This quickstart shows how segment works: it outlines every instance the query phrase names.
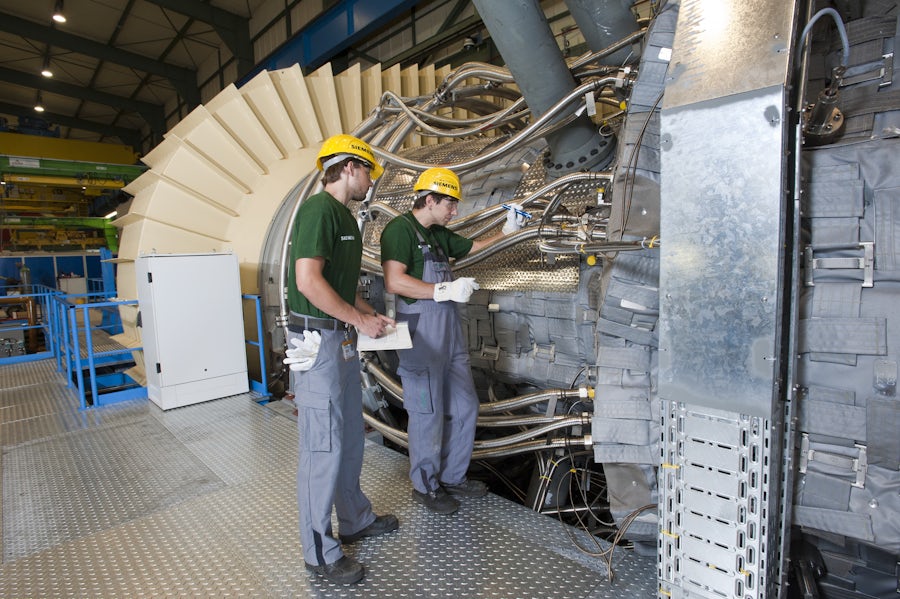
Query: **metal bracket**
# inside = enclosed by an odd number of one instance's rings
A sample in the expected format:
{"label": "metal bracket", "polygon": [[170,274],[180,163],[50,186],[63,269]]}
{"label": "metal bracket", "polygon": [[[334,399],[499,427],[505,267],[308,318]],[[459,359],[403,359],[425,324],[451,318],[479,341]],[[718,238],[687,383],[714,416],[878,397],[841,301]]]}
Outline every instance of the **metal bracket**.
{"label": "metal bracket", "polygon": [[893,82],[892,76],[893,72],[893,62],[894,54],[890,53],[884,55],[883,79],[879,86],[880,87],[890,86]]}
{"label": "metal bracket", "polygon": [[483,345],[480,350],[480,356],[492,360],[497,360],[500,354],[500,350],[499,346],[489,346]]}
{"label": "metal bracket", "polygon": [[809,448],[809,441],[808,434],[804,433],[801,440],[799,471],[805,474],[809,463],[813,461],[847,470],[856,473],[856,480],[851,485],[858,488],[864,488],[867,471],[867,447],[856,443],[854,446],[859,452],[856,458],[812,449]]}
{"label": "metal bracket", "polygon": [[534,342],[533,347],[533,356],[536,358],[543,357],[550,362],[555,362],[555,344],[551,343],[547,345],[540,345]]}
{"label": "metal bracket", "polygon": [[[807,246],[804,251],[805,265],[805,286],[814,286],[814,274],[815,270],[836,269],[858,269],[863,271],[862,287],[873,287],[874,269],[874,242],[859,242],[858,244],[850,245]],[[845,250],[860,250],[864,254],[859,257],[816,258],[815,253],[819,251]]]}
{"label": "metal bracket", "polygon": [[893,53],[883,54],[881,64],[877,64],[870,69],[853,75],[848,77],[844,77],[839,86],[844,87],[870,81],[881,80],[877,86],[882,87],[891,86],[893,78]]}

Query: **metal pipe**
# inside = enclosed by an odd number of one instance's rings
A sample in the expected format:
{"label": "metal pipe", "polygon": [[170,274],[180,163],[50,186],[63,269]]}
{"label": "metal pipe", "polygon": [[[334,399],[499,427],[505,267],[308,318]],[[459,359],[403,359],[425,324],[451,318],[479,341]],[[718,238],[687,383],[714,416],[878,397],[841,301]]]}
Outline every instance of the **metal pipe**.
{"label": "metal pipe", "polygon": [[370,413],[363,411],[364,419],[366,423],[379,432],[386,438],[399,445],[404,447],[408,447],[408,434],[400,430],[394,428],[377,419]]}
{"label": "metal pipe", "polygon": [[[538,0],[506,0],[499,2],[484,0],[472,0],[493,40],[535,116],[540,117],[561,98],[576,87],[576,83],[561,53]],[[587,115],[581,115],[576,121],[563,129],[546,136],[551,153],[545,164],[549,176],[556,176],[579,170],[591,169],[605,166],[613,158],[614,138],[600,136]]]}
{"label": "metal pipe", "polygon": [[588,53],[576,59],[571,65],[573,71],[577,70],[585,65],[603,58],[616,52],[641,40],[645,35],[647,30],[644,28],[633,33],[603,49],[598,51]]}
{"label": "metal pipe", "polygon": [[[511,399],[481,403],[479,407],[479,420],[487,415],[510,411],[519,408],[550,400],[554,398],[561,399],[584,399],[589,393],[584,389],[549,389],[519,396]],[[403,393],[401,384],[375,361],[364,359],[363,364],[366,370],[372,375],[383,389],[395,397],[402,400]],[[527,417],[535,417],[533,414]]]}
{"label": "metal pipe", "polygon": [[578,389],[558,389],[549,389],[528,394],[521,395],[510,399],[481,403],[479,406],[479,415],[493,414],[510,411],[550,400],[554,398],[561,399],[584,399],[582,390]]}
{"label": "metal pipe", "polygon": [[573,447],[580,447],[590,448],[592,443],[590,434],[582,437],[567,437],[548,440],[532,440],[501,448],[475,449],[472,454],[472,460],[501,457],[506,457],[523,453],[530,453],[538,451],[548,450],[563,449]]}
{"label": "metal pipe", "polygon": [[505,447],[517,443],[561,429],[573,426],[584,426],[590,423],[590,419],[586,419],[581,416],[568,416],[559,420],[529,429],[515,434],[497,438],[484,440],[476,440],[473,446],[477,449],[485,449],[501,447]]}
{"label": "metal pipe", "polygon": [[[507,141],[491,150],[465,162],[443,165],[458,173],[462,173],[479,167],[508,152],[519,145],[532,142],[534,134],[547,124],[551,122],[571,104],[579,102],[578,110],[584,106],[584,95],[589,92],[596,91],[608,86],[629,86],[634,77],[610,77],[589,81],[573,90],[557,102],[553,107]],[[420,171],[430,168],[433,164],[411,160],[393,153],[389,150],[376,144],[372,149],[376,156],[388,163]]]}
{"label": "metal pipe", "polygon": [[514,83],[515,81],[509,69],[487,63],[473,62],[469,62],[449,74],[438,87],[435,93],[436,97],[445,96],[448,90],[453,88],[460,83],[468,79],[475,78],[479,78],[498,83]]}
{"label": "metal pipe", "polygon": [[404,105],[399,105],[399,110],[405,113],[420,129],[419,134],[423,135],[429,133],[439,137],[461,137],[480,134],[496,127],[503,123],[518,120],[527,115],[527,111],[514,112],[524,104],[524,100],[520,98],[516,103],[507,108],[496,112],[484,118],[470,119],[478,124],[472,127],[449,130],[437,128],[425,121],[430,120],[430,116],[423,118],[419,114],[427,114]]}
{"label": "metal pipe", "polygon": [[486,428],[501,427],[524,426],[530,426],[553,423],[572,416],[558,415],[547,416],[535,415],[513,416],[502,415],[504,416],[480,416],[477,420],[477,425]]}
{"label": "metal pipe", "polygon": [[579,241],[575,242],[561,241],[542,241],[538,248],[542,253],[557,254],[592,254],[609,252],[630,251],[645,249],[654,249],[660,246],[659,238],[645,239],[638,241],[594,242]]}
{"label": "metal pipe", "polygon": [[403,396],[402,387],[399,382],[395,379],[377,363],[373,360],[363,359],[363,367],[374,376],[376,380],[383,389],[402,402]]}

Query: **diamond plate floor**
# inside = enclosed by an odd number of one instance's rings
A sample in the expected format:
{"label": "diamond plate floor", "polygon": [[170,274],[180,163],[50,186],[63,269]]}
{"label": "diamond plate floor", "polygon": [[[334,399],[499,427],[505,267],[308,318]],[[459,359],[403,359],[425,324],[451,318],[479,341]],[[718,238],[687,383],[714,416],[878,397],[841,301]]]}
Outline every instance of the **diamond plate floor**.
{"label": "diamond plate floor", "polygon": [[466,501],[456,515],[439,517],[412,501],[405,456],[371,442],[367,444],[362,483],[377,512],[394,512],[402,522],[399,532],[350,545],[345,550],[367,565],[367,579],[351,588],[334,585],[306,575],[298,538],[295,500],[296,432],[291,413],[281,405],[261,406],[246,394],[163,412],[146,399],[79,412],[77,400],[52,360],[0,366],[0,420],[3,562],[0,566],[0,597],[297,597],[572,598],[595,599],[656,596],[656,560],[617,550],[614,582],[608,582],[606,566],[577,550],[561,523],[494,495]]}

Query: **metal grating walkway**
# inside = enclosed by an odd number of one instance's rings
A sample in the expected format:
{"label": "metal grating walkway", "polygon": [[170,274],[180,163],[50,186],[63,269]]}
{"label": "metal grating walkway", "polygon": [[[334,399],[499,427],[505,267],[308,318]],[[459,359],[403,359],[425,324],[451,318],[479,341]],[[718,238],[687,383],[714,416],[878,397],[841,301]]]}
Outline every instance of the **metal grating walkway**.
{"label": "metal grating walkway", "polygon": [[568,537],[579,532],[495,495],[465,502],[459,512],[450,517],[435,515],[412,501],[406,457],[374,443],[367,444],[362,483],[377,512],[394,512],[402,522],[399,532],[349,545],[345,550],[367,565],[367,579],[352,587],[342,587],[309,577],[304,569],[297,531],[295,496],[296,424],[278,404],[260,406],[249,393],[164,412],[145,399],[79,412],[77,398],[51,360],[0,366],[0,442],[2,446],[2,564],[0,568],[0,597],[294,597],[577,598],[650,597],[656,594],[656,560],[617,549],[614,582],[608,582],[605,564],[579,551]]}

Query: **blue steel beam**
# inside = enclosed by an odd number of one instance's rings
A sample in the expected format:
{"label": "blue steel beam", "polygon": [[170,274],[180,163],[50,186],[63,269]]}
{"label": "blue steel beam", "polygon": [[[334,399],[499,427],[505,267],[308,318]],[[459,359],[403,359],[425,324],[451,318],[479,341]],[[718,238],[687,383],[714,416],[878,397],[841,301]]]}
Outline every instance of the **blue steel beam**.
{"label": "blue steel beam", "polygon": [[262,61],[238,82],[238,86],[248,81],[261,71],[285,68],[297,63],[306,71],[313,70],[326,63],[339,53],[374,33],[403,12],[422,2],[424,0],[343,0],[320,15],[297,33],[277,50]]}

